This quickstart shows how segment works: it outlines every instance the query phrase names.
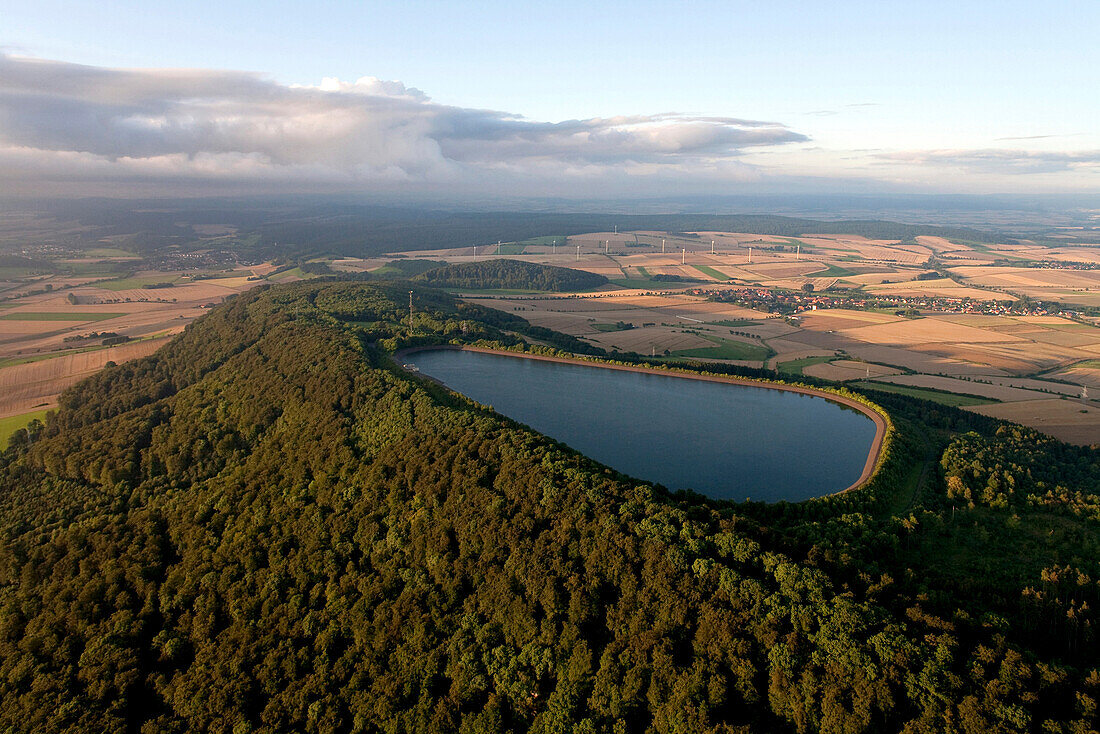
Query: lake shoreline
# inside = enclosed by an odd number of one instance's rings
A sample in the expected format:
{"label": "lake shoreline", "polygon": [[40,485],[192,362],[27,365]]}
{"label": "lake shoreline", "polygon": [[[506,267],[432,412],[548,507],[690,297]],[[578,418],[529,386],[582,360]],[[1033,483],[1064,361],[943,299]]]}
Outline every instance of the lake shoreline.
{"label": "lake shoreline", "polygon": [[[852,491],[866,484],[874,475],[885,439],[887,424],[885,417],[877,411],[863,403],[847,397],[809,387],[766,382],[755,379],[732,376],[708,375],[641,366],[616,364],[579,358],[558,357],[472,346],[447,344],[412,347],[396,351],[392,357],[402,367],[405,357],[419,352],[439,350],[466,351],[532,360],[665,376],[789,392],[823,398],[830,402],[854,409],[872,420],[875,426],[875,433],[861,474],[853,484],[841,490],[821,496],[834,496]],[[429,376],[417,373],[439,384],[445,384]]]}

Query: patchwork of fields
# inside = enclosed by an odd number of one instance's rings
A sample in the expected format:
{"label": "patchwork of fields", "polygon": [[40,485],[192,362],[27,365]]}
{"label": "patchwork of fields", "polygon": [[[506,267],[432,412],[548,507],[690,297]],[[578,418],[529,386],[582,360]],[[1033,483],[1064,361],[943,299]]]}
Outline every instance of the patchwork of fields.
{"label": "patchwork of fields", "polygon": [[[584,270],[606,276],[611,282],[591,293],[546,295],[472,292],[461,295],[473,302],[514,313],[537,325],[568,333],[610,351],[728,362],[912,394],[1032,425],[1065,440],[1100,444],[1100,404],[1081,390],[1100,398],[1100,318],[1072,311],[1100,304],[1099,245],[986,244],[923,236],[908,244],[844,234],[785,237],[723,232],[671,233],[641,231],[540,237],[518,242],[332,260],[328,266],[338,272],[386,272],[395,257],[460,263],[503,257]],[[141,263],[123,249],[107,246],[74,262],[87,275],[43,276],[10,272],[0,289],[0,419],[17,417],[55,405],[61,389],[107,364],[148,354],[210,306],[262,282],[289,282],[311,276],[300,267],[263,265],[193,277],[187,272],[139,270],[104,278],[104,267]],[[830,293],[852,298],[905,300],[907,311],[861,307],[816,307],[788,319],[762,308],[715,300],[714,293],[758,288],[765,292]],[[1021,313],[1006,304],[1051,303],[1050,309]],[[108,348],[100,343],[107,333],[135,340]]]}
{"label": "patchwork of fields", "polygon": [[0,312],[0,420],[4,421],[0,444],[5,444],[11,431],[56,405],[63,389],[103,368],[107,363],[119,363],[151,354],[211,306],[254,286],[273,266],[211,274],[198,280],[182,272],[137,270],[130,277],[108,278],[97,272],[110,262],[140,260],[112,248],[100,248],[104,256],[80,259],[88,275],[29,276],[13,272],[13,280],[0,284],[0,297],[4,298]]}
{"label": "patchwork of fields", "polygon": [[[801,374],[912,394],[1016,420],[1075,443],[1100,443],[1100,403],[1080,395],[1086,386],[1100,398],[1100,329],[1086,318],[1059,314],[1066,304],[1100,305],[1100,270],[1068,269],[1061,263],[1100,263],[1100,245],[1055,247],[954,242],[940,237],[919,237],[910,245],[843,235],[790,238],[738,233],[699,232],[696,236],[649,232],[600,232],[560,238],[558,246],[527,242],[516,259],[599,272],[614,281],[600,293],[552,298],[468,294],[476,303],[516,313],[537,325],[567,332],[608,350],[695,358],[782,369],[785,374]],[[797,291],[809,286],[814,290],[917,301],[916,315],[869,309],[831,308],[804,312],[795,320],[689,293],[751,287]],[[493,255],[468,249],[408,252],[404,256],[463,262]],[[1046,314],[1011,313],[1005,306],[1025,299],[1053,304]],[[607,324],[628,323],[634,328],[609,331]],[[653,280],[658,276],[678,276],[683,281]]]}

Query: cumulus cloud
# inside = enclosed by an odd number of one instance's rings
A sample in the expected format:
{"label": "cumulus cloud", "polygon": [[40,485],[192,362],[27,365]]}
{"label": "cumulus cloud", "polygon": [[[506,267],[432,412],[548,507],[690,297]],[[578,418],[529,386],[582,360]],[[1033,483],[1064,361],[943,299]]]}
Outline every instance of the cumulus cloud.
{"label": "cumulus cloud", "polygon": [[420,91],[396,82],[365,77],[354,82],[326,79],[316,86],[283,85],[253,73],[201,70],[122,70],[0,55],[0,176],[11,182],[124,180],[154,183],[204,180],[296,184],[471,184],[505,171],[511,177],[608,173],[628,170],[639,176],[743,169],[737,160],[746,150],[806,141],[807,137],[778,123],[748,119],[671,114],[622,116],[550,123],[530,120],[512,113],[440,105]]}
{"label": "cumulus cloud", "polygon": [[1073,171],[1100,171],[1100,150],[1076,151],[1033,151],[1017,149],[951,149],[918,151],[886,152],[875,154],[877,159],[888,162],[938,167],[947,167],[975,173],[1012,174],[1037,174]]}

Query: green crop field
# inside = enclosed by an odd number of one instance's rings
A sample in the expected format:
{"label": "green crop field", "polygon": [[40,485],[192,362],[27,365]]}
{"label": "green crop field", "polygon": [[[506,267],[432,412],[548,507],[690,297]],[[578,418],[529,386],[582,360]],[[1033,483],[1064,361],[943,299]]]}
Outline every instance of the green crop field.
{"label": "green crop field", "polygon": [[963,395],[930,389],[884,383],[865,381],[849,383],[857,387],[885,392],[900,394],[922,399],[953,407],[960,407],[989,404],[1001,402],[993,399],[967,395]]}
{"label": "green crop field", "polygon": [[0,449],[6,448],[11,437],[16,431],[27,426],[32,421],[36,419],[44,421],[46,415],[48,411],[44,409],[18,415],[0,418]]}
{"label": "green crop field", "polygon": [[710,266],[704,265],[693,265],[694,268],[702,273],[718,280],[725,281],[730,279],[730,277]]}
{"label": "green crop field", "polygon": [[808,366],[826,363],[838,358],[834,356],[816,356],[783,362],[777,365],[778,372],[782,374],[803,376],[803,369]]}
{"label": "green crop field", "polygon": [[293,277],[301,279],[307,279],[315,276],[303,272],[299,266],[294,268],[269,275],[266,279],[272,282],[281,282]]}
{"label": "green crop field", "polygon": [[806,274],[806,277],[845,277],[857,275],[854,271],[831,264],[828,264],[826,268],[820,271]]}
{"label": "green crop field", "polygon": [[772,350],[764,346],[737,341],[705,336],[707,340],[716,343],[716,347],[706,347],[676,351],[671,354],[675,357],[684,357],[696,359],[717,359],[763,361],[773,354]]}
{"label": "green crop field", "polygon": [[137,289],[143,288],[146,285],[169,282],[173,283],[178,282],[178,276],[164,274],[159,276],[149,276],[120,278],[96,283],[94,287],[115,291]]}
{"label": "green crop field", "polygon": [[89,257],[94,257],[117,258],[121,257],[130,258],[137,258],[138,256],[134,253],[118,248],[102,247],[100,248],[92,248],[84,251],[84,254]]}
{"label": "green crop field", "polygon": [[594,323],[590,325],[599,332],[612,332],[625,330],[622,327],[614,323]]}
{"label": "green crop field", "polygon": [[15,321],[100,321],[127,315],[125,313],[109,312],[17,312],[0,314],[0,320]]}
{"label": "green crop field", "polygon": [[683,285],[683,283],[655,281],[648,279],[622,278],[620,279],[610,279],[611,283],[624,288],[635,289],[665,289],[679,285]]}
{"label": "green crop field", "polygon": [[504,243],[496,247],[490,247],[490,254],[509,255],[522,255],[526,249],[526,245],[522,243]]}
{"label": "green crop field", "polygon": [[0,267],[0,280],[16,280],[38,274],[40,272],[30,268],[14,267]]}
{"label": "green crop field", "polygon": [[742,326],[755,325],[759,323],[758,321],[746,319],[737,319],[733,320],[722,320],[710,322],[706,322],[709,324],[728,327],[738,327]]}
{"label": "green crop field", "polygon": [[555,243],[560,246],[565,244],[568,239],[566,236],[542,236],[531,238],[514,243],[508,244],[521,245],[551,246]]}

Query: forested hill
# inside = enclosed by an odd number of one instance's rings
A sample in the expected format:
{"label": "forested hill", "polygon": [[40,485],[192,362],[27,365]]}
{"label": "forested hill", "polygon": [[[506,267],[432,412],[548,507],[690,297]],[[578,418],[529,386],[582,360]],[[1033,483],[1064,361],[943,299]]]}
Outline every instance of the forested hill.
{"label": "forested hill", "polygon": [[415,277],[416,281],[435,287],[466,289],[519,289],[561,292],[593,289],[608,283],[608,279],[599,274],[562,267],[544,265],[509,259],[495,259],[449,265],[429,270]]}
{"label": "forested hill", "polygon": [[[0,459],[0,730],[115,732],[975,732],[1085,732],[1097,728],[1096,640],[1085,633],[1097,587],[1084,570],[1068,570],[1089,544],[1074,529],[1095,521],[1095,454],[997,430],[989,419],[887,395],[900,432],[884,477],[905,476],[905,457],[923,455],[915,430],[918,419],[942,432],[978,428],[952,445],[947,490],[934,482],[924,506],[897,521],[856,494],[795,506],[728,506],[666,493],[608,471],[558,444],[396,367],[386,353],[401,346],[459,339],[516,343],[513,317],[458,303],[438,291],[419,291],[413,324],[407,324],[407,283],[313,283],[254,290],[212,311],[152,357],[112,367],[69,390],[44,430],[22,435]],[[950,570],[957,564],[988,564],[985,547],[1015,544],[1025,537],[1029,561],[986,567],[983,600],[964,592]],[[957,552],[937,574],[923,555],[946,542]],[[1027,467],[1056,459],[1074,470],[1024,477]],[[1030,581],[1032,565],[1061,552],[1058,571]],[[1038,512],[1051,517],[1059,537],[1033,524]],[[1035,587],[1020,606],[1022,583]]]}
{"label": "forested hill", "polygon": [[235,200],[51,200],[37,203],[56,222],[76,223],[55,235],[59,241],[97,247],[104,238],[125,236],[129,246],[144,254],[181,249],[209,249],[212,241],[195,235],[204,225],[231,226],[238,238],[233,250],[246,257],[307,259],[324,253],[368,257],[399,251],[429,250],[522,241],[541,236],[559,237],[591,232],[626,231],[692,232],[709,231],[739,232],[792,237],[816,234],[851,234],[876,239],[909,241],[921,234],[983,242],[1005,240],[991,232],[962,227],[950,227],[871,220],[826,221],[770,215],[555,213],[550,212],[478,211],[460,212],[345,204],[311,199],[271,200],[262,198]]}

